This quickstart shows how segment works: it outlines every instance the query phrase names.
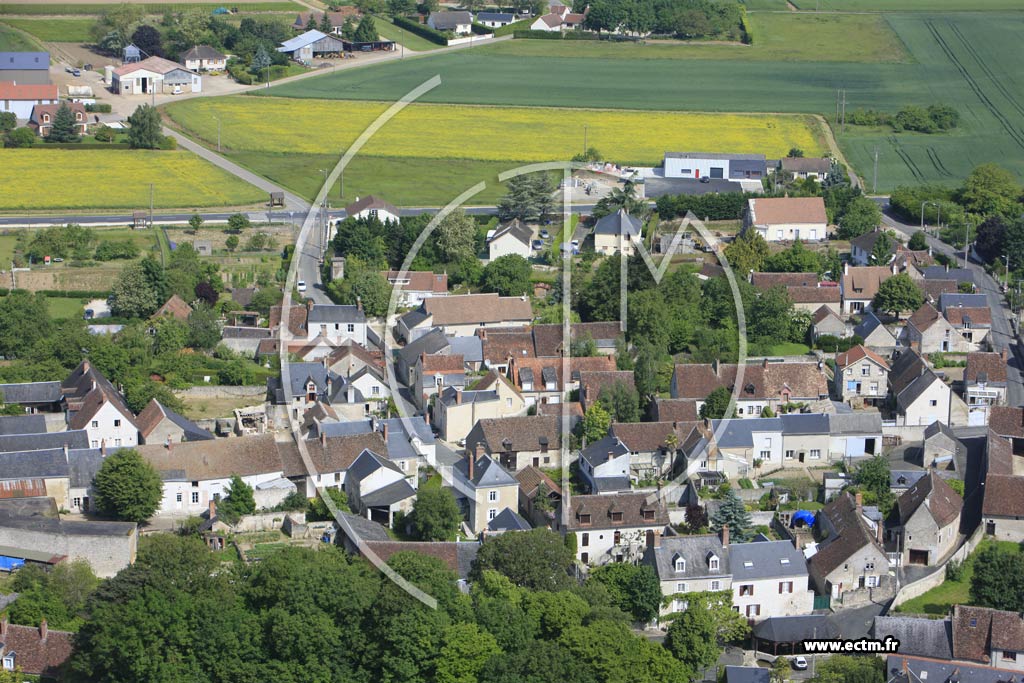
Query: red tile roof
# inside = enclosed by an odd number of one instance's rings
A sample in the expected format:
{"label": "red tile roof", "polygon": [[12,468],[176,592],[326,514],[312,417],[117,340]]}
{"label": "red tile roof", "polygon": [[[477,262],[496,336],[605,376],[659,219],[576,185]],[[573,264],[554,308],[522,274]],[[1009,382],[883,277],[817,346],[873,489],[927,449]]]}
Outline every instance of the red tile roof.
{"label": "red tile roof", "polygon": [[846,352],[838,354],[835,360],[837,368],[845,368],[867,357],[887,370],[891,369],[888,362],[878,354],[862,345],[858,345],[851,348]]}
{"label": "red tile roof", "polygon": [[403,282],[402,287],[404,291],[417,292],[430,292],[436,294],[446,294],[448,290],[448,273],[437,274],[430,271],[408,271],[400,278],[400,271],[380,271],[382,275],[393,285],[399,281]]}
{"label": "red tile roof", "polygon": [[966,367],[963,380],[970,383],[977,382],[980,374],[984,376],[986,382],[1007,382],[1007,359],[1002,353],[980,352],[967,353]]}
{"label": "red tile roof", "polygon": [[[69,658],[73,649],[73,633],[48,629],[44,626],[36,627],[9,624],[5,615],[0,622],[0,640],[5,646],[5,652],[15,654],[15,667],[27,674],[56,677],[64,664]],[[41,635],[44,628],[46,632],[45,638]]]}
{"label": "red tile roof", "polygon": [[799,198],[785,197],[783,198],[759,198],[747,200],[753,216],[754,225],[789,224],[828,224],[824,201],[821,197],[805,197]]}
{"label": "red tile roof", "polygon": [[989,420],[989,427],[990,431],[1004,437],[1024,438],[1024,408],[1004,406],[994,406],[990,409]]}
{"label": "red tile roof", "polygon": [[45,100],[58,100],[58,85],[18,84],[12,81],[0,82],[0,100],[32,101]]}
{"label": "red tile roof", "polygon": [[[815,399],[828,395],[827,379],[816,362],[772,363],[766,361],[759,365],[751,364],[745,366],[740,399],[782,398],[785,392],[792,399]],[[737,369],[736,364],[720,364],[716,366],[709,364],[677,364],[675,368],[674,385],[677,395],[673,398],[687,398],[703,400],[717,387],[731,388],[736,381]]]}
{"label": "red tile roof", "polygon": [[966,318],[968,317],[972,326],[991,326],[992,323],[991,310],[987,308],[950,307],[945,310],[945,318],[953,325],[959,327],[963,326]]}

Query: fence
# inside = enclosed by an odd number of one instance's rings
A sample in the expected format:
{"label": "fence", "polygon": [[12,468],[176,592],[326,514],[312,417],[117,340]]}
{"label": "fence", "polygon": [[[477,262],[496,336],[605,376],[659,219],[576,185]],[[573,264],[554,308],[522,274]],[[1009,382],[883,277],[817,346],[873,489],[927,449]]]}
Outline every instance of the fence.
{"label": "fence", "polygon": [[485,35],[477,35],[461,38],[450,39],[446,42],[448,46],[452,46],[464,44],[469,44],[474,42],[479,42],[493,38],[494,34],[487,34]]}

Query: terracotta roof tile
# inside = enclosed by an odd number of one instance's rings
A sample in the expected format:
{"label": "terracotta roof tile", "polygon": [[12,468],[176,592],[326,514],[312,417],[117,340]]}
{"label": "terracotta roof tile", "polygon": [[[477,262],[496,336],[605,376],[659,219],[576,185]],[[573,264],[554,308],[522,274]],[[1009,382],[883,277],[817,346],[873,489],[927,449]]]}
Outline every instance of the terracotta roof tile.
{"label": "terracotta roof tile", "polygon": [[1024,620],[1019,613],[962,605],[955,605],[951,616],[953,653],[953,659],[990,663],[990,650],[1024,651]]}
{"label": "terracotta roof tile", "polygon": [[493,455],[508,451],[538,451],[544,448],[555,450],[561,448],[560,429],[560,419],[556,416],[544,416],[537,415],[513,417],[480,419],[475,424],[466,440],[466,450],[473,452],[477,443],[483,443],[488,453]]}
{"label": "terracotta roof tile", "polygon": [[538,468],[529,465],[513,475],[519,483],[520,489],[526,497],[531,498],[534,496],[540,484],[543,482],[548,489],[560,497],[562,493],[561,487],[557,484],[547,475]]}
{"label": "terracotta roof tile", "polygon": [[785,197],[783,198],[758,198],[748,200],[748,205],[753,215],[753,221],[754,225],[791,224],[828,224],[824,201],[821,197],[805,197],[799,198]]}
{"label": "terracotta roof tile", "polygon": [[[571,530],[648,527],[654,528],[663,527],[669,523],[667,510],[663,502],[648,503],[649,492],[624,493],[572,496],[569,503],[570,507],[568,518],[567,529]],[[613,513],[621,513],[621,521],[614,521]],[[587,524],[586,515],[590,517]]]}
{"label": "terracotta roof tile", "polygon": [[8,82],[0,82],[0,100],[32,101],[45,100],[58,100],[58,85],[26,84],[17,84],[12,81]]}
{"label": "terracotta roof tile", "polygon": [[[740,398],[753,399],[780,398],[785,392],[793,399],[815,399],[828,395],[827,379],[816,363],[801,362],[785,363],[766,363],[745,365]],[[705,399],[711,391],[720,386],[731,388],[736,381],[737,369],[736,364],[719,364],[717,372],[711,364],[676,364],[674,385],[678,395],[673,398]]]}
{"label": "terracotta roof tile", "polygon": [[429,292],[440,295],[447,294],[448,288],[448,273],[437,274],[430,271],[408,271],[400,278],[400,271],[381,271],[381,275],[393,285],[399,281],[403,283],[402,287],[404,291],[423,292]]}
{"label": "terracotta roof tile", "polygon": [[3,619],[3,627],[7,633],[0,641],[4,643],[6,652],[15,654],[15,666],[24,673],[39,676],[56,677],[72,653],[74,634],[69,632],[47,629],[46,639],[42,638],[40,628],[20,625],[8,624],[6,615]]}
{"label": "terracotta roof tile", "polygon": [[532,332],[528,330],[511,332],[496,332],[481,327],[476,334],[482,339],[483,358],[491,364],[505,364],[509,358],[530,358],[535,357],[534,345]]}
{"label": "terracotta roof tile", "polygon": [[420,357],[418,363],[424,373],[445,374],[461,374],[465,372],[465,362],[462,354],[440,355],[427,355],[425,354]]}
{"label": "terracotta roof tile", "polygon": [[792,286],[787,288],[787,291],[794,304],[809,303],[839,303],[841,299],[838,286]]}
{"label": "terracotta roof tile", "polygon": [[867,357],[888,371],[890,368],[889,363],[882,357],[870,349],[862,345],[858,345],[851,348],[846,352],[838,354],[835,360],[837,368],[845,368]]}
{"label": "terracotta roof tile", "polygon": [[175,319],[183,322],[187,321],[192,311],[191,307],[175,293],[156,311],[152,317],[156,318],[168,315]]}
{"label": "terracotta roof tile", "polygon": [[[306,335],[308,311],[307,306],[297,305],[292,305],[290,311],[288,318],[288,329],[293,335],[302,336]],[[269,327],[272,329],[279,327],[282,319],[282,306],[274,306],[270,308],[269,323]]]}
{"label": "terracotta roof tile", "polygon": [[782,286],[786,287],[795,286],[817,286],[820,279],[817,273],[806,272],[796,273],[754,272],[751,275],[751,283],[756,289],[763,290],[776,286]]}
{"label": "terracotta roof tile", "polygon": [[[534,325],[532,329],[536,357],[553,357],[563,355],[562,325],[557,324]],[[615,340],[623,335],[619,322],[591,322],[570,324],[570,338],[574,341],[588,337],[594,341],[603,340]]]}
{"label": "terracotta roof tile", "polygon": [[971,383],[979,381],[979,376],[983,376],[983,381],[998,383],[1007,381],[1007,359],[1002,353],[982,352],[973,352],[967,354],[966,366],[964,374],[964,381]]}
{"label": "terracotta roof tile", "polygon": [[985,308],[948,307],[945,311],[945,317],[951,324],[958,327],[962,327],[968,318],[972,326],[991,326],[992,322],[991,309]]}
{"label": "terracotta roof tile", "polygon": [[843,294],[846,299],[872,299],[878,291],[879,285],[893,275],[892,269],[887,266],[863,266],[861,267],[850,267],[843,275],[841,279]]}
{"label": "terracotta roof tile", "polygon": [[989,427],[990,431],[1004,437],[1024,438],[1024,408],[1004,406],[994,406],[990,408],[989,421]]}
{"label": "terracotta roof tile", "polygon": [[989,473],[985,481],[982,515],[995,516],[1018,517],[1024,516],[1024,477],[1010,475]]}
{"label": "terracotta roof tile", "polygon": [[497,294],[469,294],[452,296],[426,298],[423,303],[423,309],[433,316],[433,324],[441,326],[450,325],[529,321],[532,317],[532,311],[529,299],[524,297],[501,297]]}
{"label": "terracotta roof tile", "polygon": [[169,448],[162,445],[142,445],[137,447],[138,452],[160,472],[184,471],[187,480],[197,481],[229,477],[234,474],[242,476],[271,473],[282,471],[282,460],[273,433],[260,435],[178,443]]}
{"label": "terracotta roof tile", "polygon": [[652,405],[651,416],[654,421],[673,422],[693,422],[699,419],[696,399],[674,399],[656,398]]}
{"label": "terracotta roof tile", "polygon": [[960,514],[963,504],[963,499],[934,471],[930,471],[899,497],[897,503],[901,524],[906,524],[923,503],[939,528],[943,528],[953,522]]}
{"label": "terracotta roof tile", "polygon": [[677,438],[677,448],[681,446],[698,421],[694,420],[685,422],[672,422],[668,421],[658,422],[617,423],[611,425],[611,435],[615,437],[627,448],[632,452],[654,452],[669,449],[666,443],[669,436],[674,434]]}
{"label": "terracotta roof tile", "polygon": [[609,389],[617,383],[623,383],[630,388],[635,388],[635,380],[633,371],[622,371],[613,370],[609,371],[580,371],[580,394],[581,402],[597,400],[604,389]]}

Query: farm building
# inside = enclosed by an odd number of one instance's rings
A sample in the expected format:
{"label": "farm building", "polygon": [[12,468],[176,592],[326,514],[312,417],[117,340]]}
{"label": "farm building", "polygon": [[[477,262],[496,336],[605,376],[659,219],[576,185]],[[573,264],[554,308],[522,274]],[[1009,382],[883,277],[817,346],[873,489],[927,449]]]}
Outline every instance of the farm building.
{"label": "farm building", "polygon": [[742,180],[763,178],[766,172],[766,157],[762,154],[736,154],[673,152],[666,152],[664,158],[664,174],[666,178],[697,178],[708,177],[712,179]]}
{"label": "farm building", "polygon": [[467,35],[471,33],[472,20],[472,15],[467,11],[441,11],[431,13],[427,21],[428,26],[438,31],[449,31],[459,35]]}
{"label": "farm building", "polygon": [[[33,107],[28,126],[32,128],[42,137],[48,136],[53,125],[53,121],[61,104],[40,104]],[[86,135],[88,126],[88,117],[84,105],[78,102],[69,102],[67,104],[75,118],[75,130],[80,135]]]}
{"label": "farm building", "polygon": [[342,53],[344,49],[343,41],[339,38],[325,34],[317,30],[309,30],[302,34],[284,42],[278,51],[287,54],[294,60],[300,62],[309,62],[319,56]]}
{"label": "farm building", "polygon": [[[340,34],[345,23],[349,19],[358,20],[361,14],[357,8],[353,6],[341,6],[335,11],[327,12],[326,15],[331,27],[331,33],[336,34]],[[317,28],[321,27],[323,23],[324,13],[303,12],[298,14],[295,21],[292,25],[293,31],[302,32],[314,27],[310,24],[311,17]]]}
{"label": "farm building", "polygon": [[744,230],[753,229],[768,241],[797,240],[811,241],[827,239],[827,226],[828,220],[823,199],[819,197],[806,197],[800,198],[785,197],[781,198],[761,198],[749,199],[747,209],[744,216]]}
{"label": "farm building", "polygon": [[0,82],[10,82],[22,85],[50,85],[49,66],[49,52],[0,52]]}
{"label": "farm building", "polygon": [[227,57],[212,47],[207,45],[198,45],[188,50],[180,56],[186,68],[195,71],[221,71],[226,69]]}
{"label": "farm building", "polygon": [[156,93],[170,94],[202,92],[202,77],[182,65],[160,57],[149,57],[141,61],[124,65],[111,71],[110,83],[112,92],[124,95],[132,95]]}
{"label": "farm building", "polygon": [[18,119],[29,119],[34,106],[58,103],[58,87],[54,85],[24,85],[4,82],[0,82],[0,111],[13,112]]}

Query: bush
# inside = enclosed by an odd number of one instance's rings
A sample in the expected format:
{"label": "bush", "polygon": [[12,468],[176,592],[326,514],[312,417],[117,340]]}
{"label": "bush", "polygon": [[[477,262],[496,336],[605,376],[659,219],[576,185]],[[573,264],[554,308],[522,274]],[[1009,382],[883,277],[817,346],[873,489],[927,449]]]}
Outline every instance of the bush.
{"label": "bush", "polygon": [[93,113],[111,113],[113,107],[109,104],[103,103],[96,103],[88,104],[88,103],[84,105],[86,112]]}
{"label": "bush", "polygon": [[393,24],[438,45],[447,46],[449,40],[444,34],[418,22],[404,17],[395,17],[391,20]]}
{"label": "bush", "polygon": [[475,35],[489,35],[493,34],[493,30],[488,27],[475,23],[471,23],[471,32]]}
{"label": "bush", "polygon": [[746,193],[734,192],[732,193],[711,193],[703,195],[665,195],[657,199],[657,210],[660,217],[667,220],[675,217],[684,216],[691,210],[700,221],[706,218],[713,220],[737,220],[742,218],[748,199],[757,195]]}
{"label": "bush", "polygon": [[945,577],[947,581],[951,581],[955,582],[963,579],[964,572],[963,563],[957,560],[950,560],[947,564]]}
{"label": "bush", "polygon": [[158,147],[160,150],[171,151],[177,149],[177,141],[175,138],[168,136],[162,136]]}
{"label": "bush", "polygon": [[815,340],[814,344],[814,348],[829,352],[845,352],[853,347],[863,343],[863,339],[855,335],[850,337],[842,338],[836,337],[832,335],[822,335]]}
{"label": "bush", "polygon": [[95,254],[95,259],[99,261],[107,261],[119,259],[133,259],[137,257],[139,253],[139,248],[134,242],[128,241],[103,241],[97,248]]}

